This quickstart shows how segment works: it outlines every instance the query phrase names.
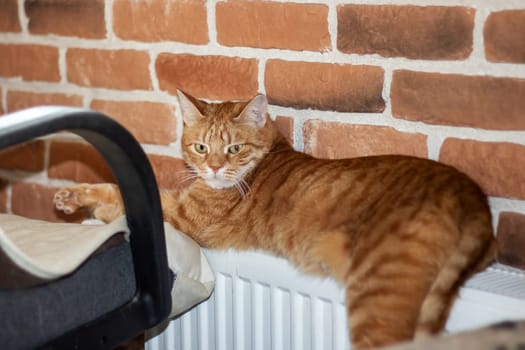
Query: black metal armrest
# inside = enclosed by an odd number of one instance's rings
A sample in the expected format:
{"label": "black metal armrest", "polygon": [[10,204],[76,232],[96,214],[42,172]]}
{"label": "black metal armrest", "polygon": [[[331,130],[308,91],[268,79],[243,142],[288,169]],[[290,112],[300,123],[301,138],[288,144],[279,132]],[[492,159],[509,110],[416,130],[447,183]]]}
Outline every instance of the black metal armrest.
{"label": "black metal armrest", "polygon": [[128,131],[115,121],[99,113],[85,109],[62,107],[38,107],[0,117],[0,150],[42,136],[61,131],[70,131],[82,137],[96,148],[107,162],[120,189],[131,234],[130,239],[137,288],[135,297],[126,305],[88,324],[70,332],[49,345],[50,348],[72,347],[89,349],[102,346],[110,348],[125,340],[130,335],[155,326],[168,316],[171,306],[170,290],[171,286],[168,269],[161,207],[157,184],[150,164],[140,145]]}

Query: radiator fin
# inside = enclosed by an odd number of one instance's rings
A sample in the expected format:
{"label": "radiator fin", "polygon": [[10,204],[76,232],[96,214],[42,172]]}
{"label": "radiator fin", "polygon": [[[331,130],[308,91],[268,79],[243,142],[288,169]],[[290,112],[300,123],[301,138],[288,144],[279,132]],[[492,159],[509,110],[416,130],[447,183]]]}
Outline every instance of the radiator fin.
{"label": "radiator fin", "polygon": [[[178,350],[270,350],[316,350],[349,349],[344,306],[340,303],[291,290],[287,288],[228,274],[216,273],[216,288],[211,298],[172,322],[163,333],[147,343],[147,350],[173,349]],[[333,327],[339,324],[343,327]]]}

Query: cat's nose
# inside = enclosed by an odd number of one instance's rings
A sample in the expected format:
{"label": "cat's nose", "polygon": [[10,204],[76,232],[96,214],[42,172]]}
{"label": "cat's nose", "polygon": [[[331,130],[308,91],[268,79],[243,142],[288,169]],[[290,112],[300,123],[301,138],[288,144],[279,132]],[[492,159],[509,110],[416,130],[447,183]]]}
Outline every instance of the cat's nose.
{"label": "cat's nose", "polygon": [[215,173],[217,173],[221,167],[219,166],[217,166],[209,165],[209,168]]}

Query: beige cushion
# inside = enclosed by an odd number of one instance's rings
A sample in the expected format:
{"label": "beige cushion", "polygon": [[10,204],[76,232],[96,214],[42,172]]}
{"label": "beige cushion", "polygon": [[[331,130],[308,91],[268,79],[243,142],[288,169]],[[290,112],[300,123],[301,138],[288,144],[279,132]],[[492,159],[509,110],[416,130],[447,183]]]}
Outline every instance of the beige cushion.
{"label": "beige cushion", "polygon": [[[121,217],[109,224],[96,223],[89,224],[54,223],[24,218],[16,215],[0,214],[0,288],[9,288],[26,287],[48,282],[66,275],[74,271],[109,239],[119,233],[129,233],[125,217]],[[175,273],[176,279],[172,292],[172,311],[170,316],[179,315],[201,301],[209,297],[214,287],[215,278],[207,260],[200,247],[186,235],[176,230],[169,223],[164,223],[169,268]]]}

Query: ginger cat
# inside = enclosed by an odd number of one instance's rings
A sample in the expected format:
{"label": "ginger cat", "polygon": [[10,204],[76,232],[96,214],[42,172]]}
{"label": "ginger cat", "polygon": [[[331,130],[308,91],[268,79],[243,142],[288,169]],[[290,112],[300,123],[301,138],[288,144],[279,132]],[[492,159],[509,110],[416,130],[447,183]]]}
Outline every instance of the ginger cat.
{"label": "ginger cat", "polygon": [[[396,155],[367,157],[341,160],[321,160],[293,150],[268,116],[266,96],[258,95],[246,102],[205,103],[179,91],[179,98],[184,124],[182,151],[187,167],[187,180],[194,181],[182,190],[160,191],[164,219],[206,248],[260,249],[285,257],[305,272],[334,277],[345,289],[352,349],[360,349],[381,346],[438,333],[443,327],[456,292],[463,281],[495,257],[496,245],[492,231],[491,216],[485,195],[468,177],[451,167],[428,160]],[[118,188],[114,184],[82,185],[60,189],[53,198],[57,209],[71,213],[82,207],[88,207],[96,218],[109,222],[124,213]]]}

